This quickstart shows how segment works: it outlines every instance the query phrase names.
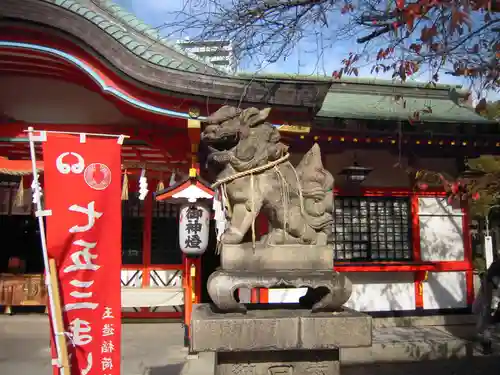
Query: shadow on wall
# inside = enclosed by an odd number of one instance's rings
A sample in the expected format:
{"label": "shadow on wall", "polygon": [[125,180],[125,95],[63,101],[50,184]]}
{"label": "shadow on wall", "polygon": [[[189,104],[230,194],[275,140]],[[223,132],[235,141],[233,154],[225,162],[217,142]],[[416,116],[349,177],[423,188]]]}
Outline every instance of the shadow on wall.
{"label": "shadow on wall", "polygon": [[144,375],[179,375],[182,373],[183,367],[186,365],[183,363],[174,363],[176,364],[171,364],[163,366],[157,367],[151,367],[147,369],[144,371]]}
{"label": "shadow on wall", "polygon": [[[346,306],[364,312],[380,311],[390,313],[397,316],[399,311],[415,311],[415,288],[413,272],[398,273],[359,273],[347,275],[353,283],[353,294]],[[431,272],[427,281],[423,283],[424,306],[429,310],[466,308],[466,285],[465,272]]]}
{"label": "shadow on wall", "polygon": [[424,198],[419,200],[421,252],[423,261],[459,261],[464,260],[464,253],[463,218],[461,210],[454,210],[447,203],[445,198]]}
{"label": "shadow on wall", "polygon": [[375,272],[371,273],[365,272],[360,273],[352,273],[346,274],[353,284],[353,292],[347,306],[356,310],[369,312],[377,310],[383,311],[415,310],[414,295],[414,282],[413,273],[401,273],[397,272],[385,273]]}
{"label": "shadow on wall", "polygon": [[[421,252],[423,261],[461,261],[465,260],[463,225],[464,218],[460,209],[455,209],[447,203],[446,198],[424,198],[419,200]],[[438,309],[467,308],[466,274],[463,270],[456,272],[430,272],[427,281],[423,283],[424,291],[424,308],[429,309]]]}

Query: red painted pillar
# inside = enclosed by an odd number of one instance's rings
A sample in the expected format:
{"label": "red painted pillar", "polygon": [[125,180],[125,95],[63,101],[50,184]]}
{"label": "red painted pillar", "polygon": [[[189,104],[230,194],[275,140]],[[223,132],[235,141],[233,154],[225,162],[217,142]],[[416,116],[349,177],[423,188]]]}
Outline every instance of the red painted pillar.
{"label": "red painted pillar", "polygon": [[[413,261],[416,262],[421,262],[421,246],[420,229],[419,210],[419,206],[418,195],[414,192],[411,197],[411,206],[412,228],[412,239]],[[426,271],[418,271],[414,273],[414,291],[415,305],[417,310],[423,310],[423,283],[426,277]]]}
{"label": "red painted pillar", "polygon": [[190,344],[190,327],[192,307],[192,290],[191,279],[190,274],[191,262],[190,258],[183,254],[183,277],[184,299],[184,346],[189,348]]}

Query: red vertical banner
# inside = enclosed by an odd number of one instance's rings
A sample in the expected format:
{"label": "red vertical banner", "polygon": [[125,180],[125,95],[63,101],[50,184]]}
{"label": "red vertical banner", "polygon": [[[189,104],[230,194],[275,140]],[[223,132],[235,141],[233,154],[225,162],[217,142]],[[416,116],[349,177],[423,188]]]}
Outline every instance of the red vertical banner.
{"label": "red vertical banner", "polygon": [[68,350],[70,357],[71,375],[120,375],[121,315],[121,286],[120,281],[121,257],[121,147],[116,138],[93,138],[89,136],[56,135],[48,133],[46,140],[43,144],[45,209],[52,212],[46,217],[48,257],[56,259],[64,326],[69,338]]}

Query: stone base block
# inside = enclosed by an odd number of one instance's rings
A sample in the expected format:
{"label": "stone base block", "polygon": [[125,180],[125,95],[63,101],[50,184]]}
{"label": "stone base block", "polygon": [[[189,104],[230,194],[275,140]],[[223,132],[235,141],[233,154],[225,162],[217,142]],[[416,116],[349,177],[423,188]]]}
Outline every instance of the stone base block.
{"label": "stone base block", "polygon": [[313,313],[309,310],[276,309],[262,310],[249,310],[246,315],[235,313],[214,313],[210,305],[206,304],[197,304],[193,309],[191,327],[191,348],[193,352],[213,351],[217,352],[303,350],[319,350],[371,346],[372,342],[372,320],[370,316],[346,309],[336,313]]}
{"label": "stone base block", "polygon": [[333,271],[333,246],[301,245],[270,245],[262,243],[257,243],[255,250],[252,246],[252,243],[233,244],[224,244],[221,251],[221,268],[225,270],[252,271],[260,272],[274,270],[312,270],[316,271],[321,270]]}
{"label": "stone base block", "polygon": [[220,311],[245,313],[247,309],[245,305],[237,301],[234,296],[236,290],[244,287],[248,289],[257,288],[288,287],[308,287],[310,292],[302,298],[300,302],[303,308],[308,308],[315,312],[322,311],[338,311],[350,298],[352,291],[352,284],[346,276],[332,270],[320,271],[305,271],[289,270],[253,272],[249,271],[239,271],[217,270],[211,274],[207,282],[208,292],[212,300]]}
{"label": "stone base block", "polygon": [[217,375],[337,375],[340,373],[339,358],[339,352],[337,348],[330,350],[297,350],[249,352],[221,352],[217,353]]}

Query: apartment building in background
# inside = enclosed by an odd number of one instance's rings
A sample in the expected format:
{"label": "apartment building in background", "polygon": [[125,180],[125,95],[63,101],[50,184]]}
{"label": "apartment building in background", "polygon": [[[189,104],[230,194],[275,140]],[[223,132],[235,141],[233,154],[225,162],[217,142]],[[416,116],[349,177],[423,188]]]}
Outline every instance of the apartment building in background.
{"label": "apartment building in background", "polygon": [[187,52],[195,55],[214,65],[217,68],[231,74],[236,73],[238,66],[232,42],[227,40],[212,40],[196,41],[185,38],[187,39],[177,40],[177,45]]}

